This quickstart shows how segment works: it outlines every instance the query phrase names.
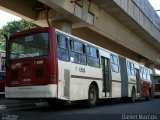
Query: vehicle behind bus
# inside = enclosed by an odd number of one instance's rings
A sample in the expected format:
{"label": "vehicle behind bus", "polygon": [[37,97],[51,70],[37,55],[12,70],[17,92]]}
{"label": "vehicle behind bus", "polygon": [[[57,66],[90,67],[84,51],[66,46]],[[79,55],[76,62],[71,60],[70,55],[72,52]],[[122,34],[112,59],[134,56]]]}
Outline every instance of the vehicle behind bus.
{"label": "vehicle behind bus", "polygon": [[154,83],[154,96],[156,97],[160,97],[160,76],[159,75],[155,75],[154,77],[153,75]]}
{"label": "vehicle behind bus", "polygon": [[0,94],[4,94],[5,90],[5,86],[6,76],[5,78],[6,74],[5,71],[0,71]]}
{"label": "vehicle behind bus", "polygon": [[6,74],[5,69],[6,71],[5,66],[5,51],[0,50],[0,94],[3,95],[4,95],[5,91],[5,86],[6,78]]}

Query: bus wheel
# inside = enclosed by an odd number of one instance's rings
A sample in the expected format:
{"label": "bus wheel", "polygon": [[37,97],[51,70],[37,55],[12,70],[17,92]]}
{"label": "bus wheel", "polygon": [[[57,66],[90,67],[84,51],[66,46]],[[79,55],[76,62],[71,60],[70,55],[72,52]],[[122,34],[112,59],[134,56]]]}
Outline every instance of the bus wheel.
{"label": "bus wheel", "polygon": [[88,107],[90,107],[91,108],[96,106],[98,98],[98,91],[96,86],[92,84],[91,84],[89,88],[88,97],[87,104],[88,102]]}
{"label": "bus wheel", "polygon": [[149,94],[148,92],[149,95],[144,98],[148,101],[150,101],[151,96],[151,92],[152,91],[148,90]]}
{"label": "bus wheel", "polygon": [[135,94],[135,89],[133,87],[132,89],[130,101],[132,103],[136,102],[135,101],[136,93]]}

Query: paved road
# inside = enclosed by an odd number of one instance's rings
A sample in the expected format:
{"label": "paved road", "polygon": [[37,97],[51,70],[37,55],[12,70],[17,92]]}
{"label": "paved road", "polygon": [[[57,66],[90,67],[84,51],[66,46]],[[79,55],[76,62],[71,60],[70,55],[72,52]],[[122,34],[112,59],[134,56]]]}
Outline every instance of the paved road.
{"label": "paved road", "polygon": [[76,105],[66,105],[62,107],[58,108],[50,108],[49,106],[45,105],[18,107],[2,109],[0,109],[0,119],[5,120],[86,120],[110,120],[115,119],[120,120],[124,119],[125,120],[131,119],[136,120],[160,120],[160,99],[153,99],[150,101],[144,101],[142,100],[135,103],[124,103],[120,101],[108,102],[104,101],[99,103],[97,107],[92,109],[86,108]]}

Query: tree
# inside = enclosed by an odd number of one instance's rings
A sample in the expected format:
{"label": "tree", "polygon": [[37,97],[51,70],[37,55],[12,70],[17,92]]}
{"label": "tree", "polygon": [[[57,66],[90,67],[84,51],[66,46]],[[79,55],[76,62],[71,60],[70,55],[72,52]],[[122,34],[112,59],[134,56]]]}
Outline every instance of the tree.
{"label": "tree", "polygon": [[34,24],[23,19],[22,20],[9,22],[8,21],[7,25],[3,26],[1,30],[0,28],[0,50],[5,50],[5,41],[4,34],[7,34],[5,35],[9,36],[14,33],[17,32],[29,29],[38,27],[38,26]]}

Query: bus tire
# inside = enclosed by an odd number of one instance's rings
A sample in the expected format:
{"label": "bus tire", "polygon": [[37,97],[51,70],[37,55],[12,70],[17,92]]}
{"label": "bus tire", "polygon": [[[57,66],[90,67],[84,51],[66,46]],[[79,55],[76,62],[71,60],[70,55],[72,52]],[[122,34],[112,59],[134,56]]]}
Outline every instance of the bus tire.
{"label": "bus tire", "polygon": [[96,86],[92,84],[91,84],[89,88],[88,94],[88,98],[87,103],[89,108],[92,108],[96,106],[98,98],[98,90]]}
{"label": "bus tire", "polygon": [[149,88],[148,91],[149,93],[148,94],[150,95],[145,97],[146,101],[150,101],[151,97],[151,92]]}
{"label": "bus tire", "polygon": [[132,88],[130,100],[131,103],[134,103],[135,102],[136,94],[135,90],[136,89]]}

